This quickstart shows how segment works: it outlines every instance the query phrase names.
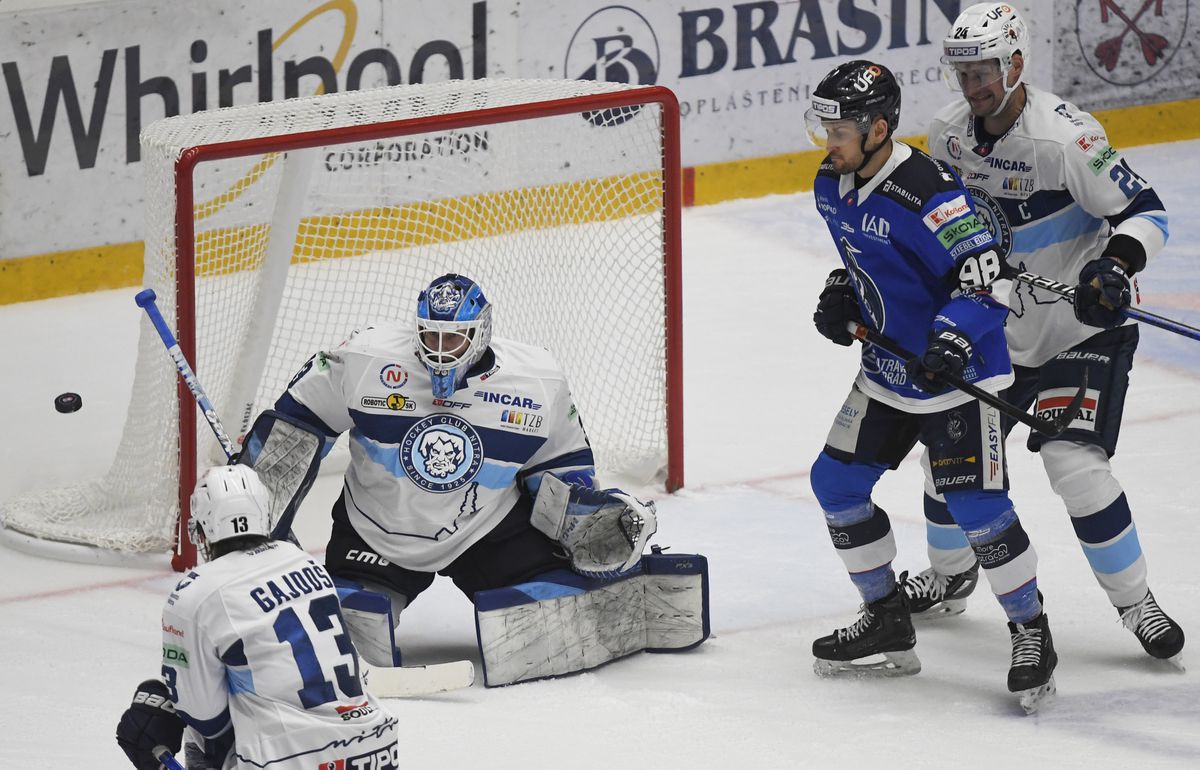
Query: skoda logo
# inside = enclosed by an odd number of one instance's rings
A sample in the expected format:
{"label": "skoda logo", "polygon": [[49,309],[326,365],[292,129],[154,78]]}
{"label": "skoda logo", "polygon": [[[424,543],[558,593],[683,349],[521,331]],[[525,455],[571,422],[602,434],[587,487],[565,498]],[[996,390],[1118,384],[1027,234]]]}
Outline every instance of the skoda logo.
{"label": "skoda logo", "polygon": [[[660,58],[659,45],[653,29],[643,15],[626,6],[615,5],[602,8],[589,15],[576,30],[569,43],[563,68],[564,76],[576,79],[644,85],[656,84]],[[637,114],[640,108],[636,106],[585,113],[586,120],[596,125],[617,125],[625,122]]]}

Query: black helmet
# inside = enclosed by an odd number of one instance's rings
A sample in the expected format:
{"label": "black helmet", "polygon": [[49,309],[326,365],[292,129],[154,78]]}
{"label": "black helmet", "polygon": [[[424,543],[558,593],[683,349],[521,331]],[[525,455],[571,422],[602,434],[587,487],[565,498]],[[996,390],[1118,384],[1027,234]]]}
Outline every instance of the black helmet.
{"label": "black helmet", "polygon": [[812,118],[828,120],[856,119],[863,134],[874,116],[881,115],[887,120],[890,134],[896,130],[899,121],[901,100],[900,85],[890,70],[882,65],[863,60],[854,60],[838,66],[824,77],[811,96],[812,109],[808,112]]}

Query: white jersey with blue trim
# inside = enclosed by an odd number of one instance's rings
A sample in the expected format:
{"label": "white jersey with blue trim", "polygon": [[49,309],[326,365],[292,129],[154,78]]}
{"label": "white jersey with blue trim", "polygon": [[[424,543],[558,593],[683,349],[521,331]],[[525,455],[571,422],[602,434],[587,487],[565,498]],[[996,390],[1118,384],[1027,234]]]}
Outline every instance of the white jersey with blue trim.
{"label": "white jersey with blue trim", "polygon": [[335,351],[318,354],[301,370],[275,408],[315,426],[331,438],[349,431],[351,461],[345,475],[344,501],[351,526],[363,540],[388,561],[414,571],[431,572],[444,568],[497,525],[516,504],[524,482],[535,490],[542,471],[590,483],[595,463],[562,369],[547,350],[494,337],[486,354],[450,399],[434,399],[430,375],[415,353],[415,332],[409,323],[378,324],[354,335]]}
{"label": "white jersey with blue trim", "polygon": [[247,551],[234,551],[181,575],[162,612],[163,674],[176,709],[186,723],[207,737],[227,736],[232,727],[234,743],[224,767],[309,770],[323,766],[367,767],[396,767],[396,718],[362,687],[357,658],[342,620],[336,590],[324,567],[289,542],[274,541]]}
{"label": "white jersey with blue trim", "polygon": [[[1026,105],[1010,130],[994,142],[984,140],[965,100],[959,100],[939,111],[931,122],[929,133],[931,155],[954,167],[974,199],[977,210],[992,232],[1001,255],[1014,267],[1070,284],[1077,283],[1082,266],[1100,256],[1111,235],[1120,233],[1138,239],[1150,260],[1163,248],[1167,234],[1167,217],[1161,202],[1150,186],[1109,143],[1101,124],[1091,115],[1048,92],[1026,85]],[[1018,282],[1011,293],[1007,333],[1013,364],[1037,367],[1059,353],[1096,334],[1098,329],[1078,323],[1069,300]]]}

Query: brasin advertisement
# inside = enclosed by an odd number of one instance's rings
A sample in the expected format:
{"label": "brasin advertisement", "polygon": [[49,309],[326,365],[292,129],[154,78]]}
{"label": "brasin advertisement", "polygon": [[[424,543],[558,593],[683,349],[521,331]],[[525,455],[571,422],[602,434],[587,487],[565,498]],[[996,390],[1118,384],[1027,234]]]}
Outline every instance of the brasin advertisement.
{"label": "brasin advertisement", "polygon": [[[684,166],[698,166],[808,151],[802,120],[809,92],[832,66],[856,57],[876,60],[893,69],[905,89],[900,135],[922,135],[933,111],[956,97],[940,79],[940,41],[961,9],[971,3],[954,0],[762,0],[751,2],[637,0],[533,2],[506,0],[219,0],[184,4],[162,0],[116,0],[79,6],[9,13],[0,26],[0,259],[66,263],[84,253],[102,262],[122,250],[130,265],[140,250],[143,198],[138,133],[157,118],[224,106],[384,85],[482,77],[585,78],[668,86],[678,95],[681,110]],[[1030,60],[1031,82],[1051,89],[1063,75],[1063,48],[1080,51],[1067,79],[1080,100],[1142,99],[1161,82],[1196,83],[1195,53],[1187,35],[1188,0],[1059,0],[1055,3],[1025,0],[1011,4],[1024,13],[1035,36]],[[18,301],[35,295],[7,292],[0,301]],[[1178,65],[1190,62],[1190,73],[1179,74]],[[1140,65],[1150,51],[1155,64]]]}

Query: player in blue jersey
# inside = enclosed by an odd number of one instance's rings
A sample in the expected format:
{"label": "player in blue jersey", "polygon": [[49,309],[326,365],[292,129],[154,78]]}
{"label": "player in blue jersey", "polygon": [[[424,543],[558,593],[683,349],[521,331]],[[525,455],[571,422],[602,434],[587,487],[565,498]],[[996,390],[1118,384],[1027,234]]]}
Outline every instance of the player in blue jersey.
{"label": "player in blue jersey", "polygon": [[[594,490],[594,457],[562,369],[546,349],[492,336],[493,305],[474,281],[458,274],[438,276],[417,299],[415,318],[377,323],[354,334],[338,348],[313,355],[256,427],[245,459],[268,478],[275,478],[272,437],[302,426],[327,446],[348,433],[350,456],[343,492],[332,507],[333,526],[325,564],[337,582],[351,634],[362,656],[376,667],[401,664],[394,628],[399,615],[441,573],[476,603],[486,681],[493,684],[578,671],[647,647],[679,648],[702,642],[702,560],[692,561],[687,601],[696,600],[688,643],[657,640],[644,602],[602,602],[606,594],[590,592],[604,581],[620,577],[622,592],[653,591],[658,584],[647,574],[670,557],[641,553],[656,529],[655,508],[616,489]],[[593,645],[610,655],[560,656],[506,668],[547,636],[564,630],[529,623],[503,640],[488,639],[487,629],[505,627],[491,613],[516,614],[534,596],[567,603],[541,615],[580,625],[573,633],[584,648],[598,633],[595,612],[606,611],[629,637],[621,646]],[[500,594],[488,593],[532,582],[538,586]]]}
{"label": "player in blue jersey", "polygon": [[[968,193],[949,167],[892,138],[900,113],[900,86],[885,66],[854,60],[832,70],[814,90],[806,120],[812,141],[829,152],[814,182],[815,203],[830,231],[845,266],[830,273],[813,318],[818,330],[836,344],[851,345],[850,322],[864,324],[919,355],[909,361],[871,344],[863,345],[860,371],[811,470],[811,486],[824,513],[832,541],[864,601],[860,620],[813,642],[818,674],[859,673],[912,674],[920,670],[909,609],[891,564],[897,553],[887,514],[871,500],[872,489],[885,470],[896,468],[919,440],[928,448],[936,486],[969,539],[1009,620],[1013,651],[1007,686],[1032,711],[1054,690],[1053,671],[1057,660],[1036,579],[1036,555],[1008,496],[1001,416],[997,410],[946,384],[942,376],[950,373],[993,393],[1010,384],[1013,378],[1003,330],[1009,281],[1000,278],[1001,264],[990,235],[977,216]],[[857,662],[882,653],[881,663]]]}
{"label": "player in blue jersey", "polygon": [[[1179,661],[1185,637],[1181,628],[1159,607],[1147,584],[1147,567],[1125,493],[1113,475],[1109,459],[1115,452],[1132,361],[1138,342],[1138,326],[1119,314],[1131,301],[1130,278],[1164,247],[1168,223],[1162,202],[1152,188],[1109,143],[1096,118],[1053,95],[1025,83],[1031,37],[1021,16],[1006,3],[982,3],[963,10],[943,43],[947,79],[964,97],[938,112],[929,130],[931,154],[958,170],[996,240],[996,247],[1009,264],[1056,281],[1078,284],[1074,301],[1019,283],[1015,288],[1006,327],[1016,379],[1003,396],[1020,407],[1054,416],[1087,375],[1089,389],[1080,413],[1063,434],[1051,440],[1033,432],[1027,445],[1040,455],[1053,490],[1062,498],[1083,551],[1097,579],[1124,622],[1152,657]],[[927,477],[925,502],[931,566],[904,585],[916,611],[943,616],[962,612],[976,569],[974,556]]]}

